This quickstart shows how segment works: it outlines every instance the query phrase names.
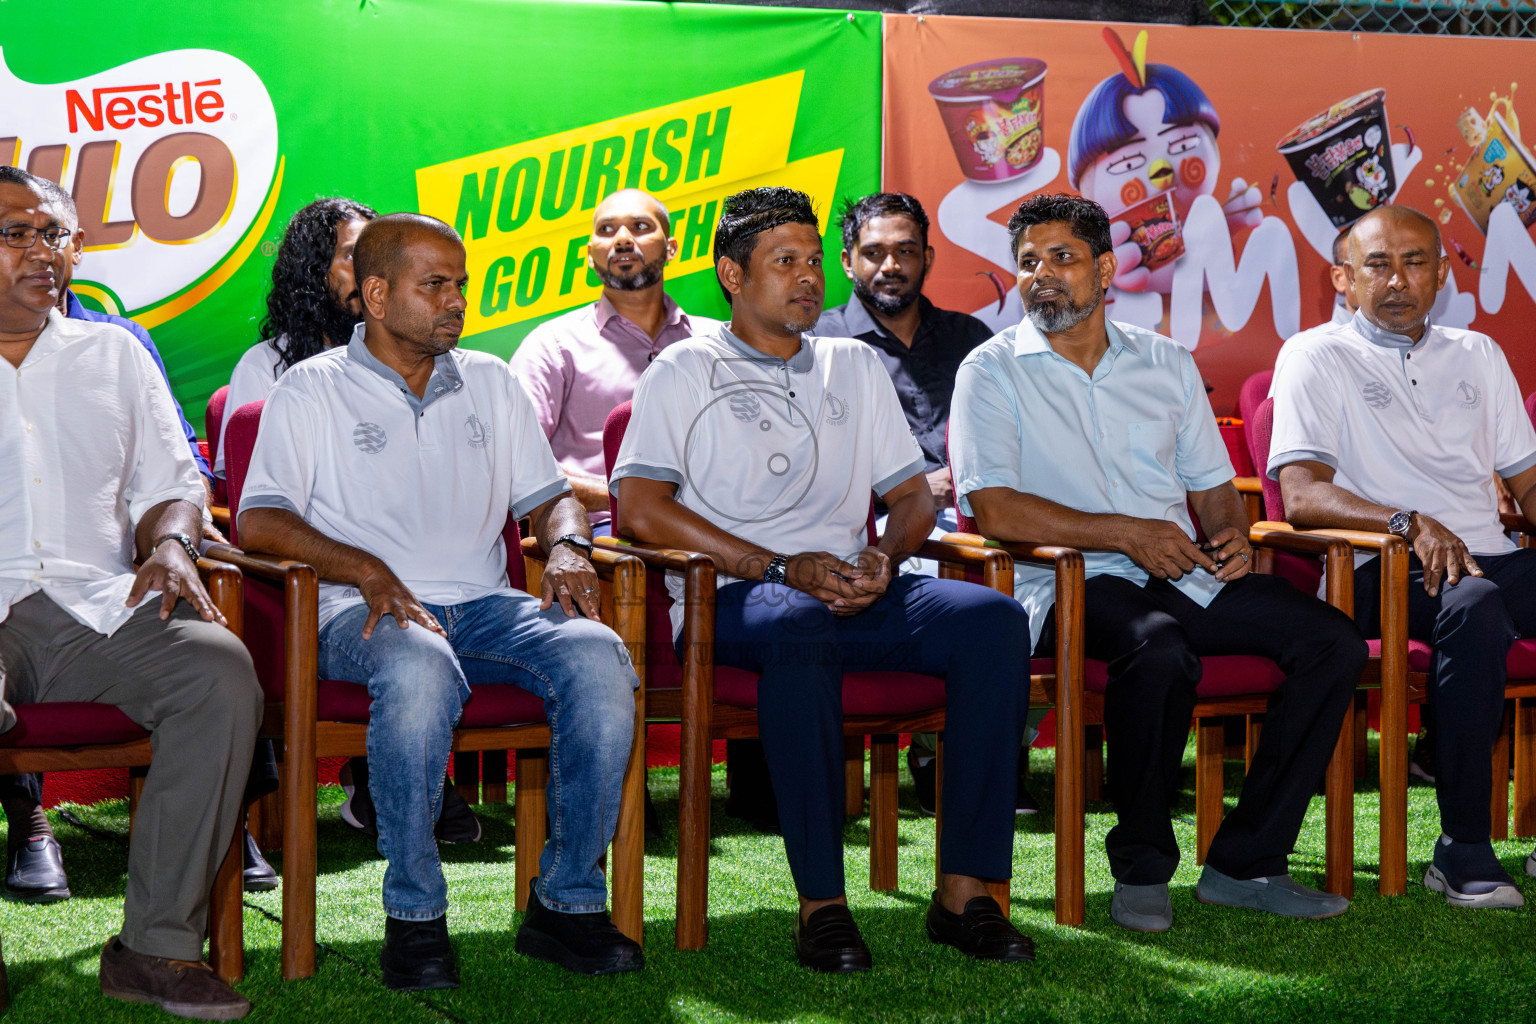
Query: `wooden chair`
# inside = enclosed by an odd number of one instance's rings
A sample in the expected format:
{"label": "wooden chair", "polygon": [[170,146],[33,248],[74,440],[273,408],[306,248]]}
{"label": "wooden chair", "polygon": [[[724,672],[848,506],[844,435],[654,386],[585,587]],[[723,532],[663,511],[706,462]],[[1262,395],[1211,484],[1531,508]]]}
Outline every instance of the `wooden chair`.
{"label": "wooden chair", "polygon": [[[15,706],[17,725],[0,737],[0,774],[151,767],[151,736],[114,705],[87,702],[52,702]],[[244,973],[242,903],[243,833],[237,825],[229,849],[215,879],[209,906],[209,962],[218,975],[233,985]],[[233,566],[199,558],[197,567],[212,601],[237,636],[242,634],[242,581],[240,571]],[[130,799],[130,815],[136,802]]]}
{"label": "wooden chair", "polygon": [[[708,847],[711,741],[756,737],[756,673],[713,664],[715,566],[709,556],[604,538],[599,543],[640,557],[653,577],[647,600],[647,720],[676,721],[681,725],[677,921],[676,946],[680,949],[702,948],[707,938]],[[870,736],[870,887],[879,892],[896,888],[897,733],[917,731],[943,732],[944,682],[936,677],[896,672],[849,672],[844,679],[844,732],[850,738]],[[1056,907],[1059,922],[1082,923],[1082,802],[1058,793],[1058,835],[1076,836],[1076,860],[1070,838],[1058,853]],[[948,564],[950,574],[972,570],[1001,587],[1011,587],[1011,558],[1002,552],[977,551],[929,541],[917,554]],[[668,571],[682,574],[685,589],[684,648],[689,657],[680,663],[674,646],[663,577]],[[629,420],[630,404],[625,402],[609,415],[604,432],[605,453],[610,470]],[[1009,896],[1006,882],[988,886],[1006,913]],[[1081,763],[1058,767],[1063,777],[1080,778]],[[1064,704],[1069,722],[1079,701],[1068,691]],[[942,736],[939,745],[939,789],[942,793]],[[1074,677],[1066,676],[1062,685],[1070,692]],[[613,502],[616,527],[623,511]],[[1057,756],[1071,755],[1070,746]],[[937,822],[942,829],[942,805]]]}
{"label": "wooden chair", "polygon": [[[1196,864],[1201,864],[1221,822],[1224,809],[1225,718],[1262,714],[1285,675],[1272,660],[1251,654],[1202,657],[1203,672],[1194,712],[1196,727]],[[1353,890],[1352,755],[1343,761],[1337,748],[1326,777],[1328,807],[1325,842],[1325,889],[1347,895]],[[1058,718],[1056,739],[1081,742],[1082,725],[1103,723],[1103,695],[1107,688],[1107,663],[1083,657],[1081,648],[1083,604],[1082,583],[1078,584],[1072,606],[1063,608],[1061,580],[1058,572],[1056,621],[1059,632],[1068,621],[1078,649],[1069,654],[1081,663],[1083,702],[1077,728],[1070,728]],[[1330,603],[1342,608],[1352,602],[1349,545],[1341,540],[1310,537],[1260,523],[1249,532],[1254,548],[1304,553],[1323,558],[1336,570],[1331,576]],[[1049,564],[1044,552],[1056,550],[1027,543],[1000,542],[982,537],[974,520],[957,509],[959,531],[944,538],[957,544],[1006,550],[1017,560]],[[1047,679],[1064,658],[1059,633],[1055,659],[1031,659],[1032,675]],[[1086,759],[1091,769],[1096,758],[1092,753]],[[1081,552],[1075,552],[1081,574]]]}
{"label": "wooden chair", "polygon": [[[306,564],[253,555],[228,546],[213,546],[209,556],[238,565],[246,575],[245,610],[246,638],[268,699],[265,734],[282,741],[281,790],[284,828],[282,965],[285,979],[311,976],[315,971],[316,857],[316,758],[365,756],[369,700],[363,684],[318,678],[318,580],[314,569]],[[550,734],[541,699],[515,685],[475,686],[453,740],[453,751],[511,750],[516,752],[514,907],[523,910],[547,835],[546,796]],[[630,938],[642,942],[644,699],[643,683],[636,697],[635,737],[626,771],[611,861],[613,921]],[[644,681],[644,571],[640,562],[621,553],[600,550],[593,557],[601,581],[603,620],[612,626],[628,648]],[[232,508],[236,515],[263,403],[254,402],[234,412],[226,433],[226,470]],[[542,554],[535,541],[519,543],[516,521],[509,520],[503,535],[507,548],[511,585],[537,594]]]}

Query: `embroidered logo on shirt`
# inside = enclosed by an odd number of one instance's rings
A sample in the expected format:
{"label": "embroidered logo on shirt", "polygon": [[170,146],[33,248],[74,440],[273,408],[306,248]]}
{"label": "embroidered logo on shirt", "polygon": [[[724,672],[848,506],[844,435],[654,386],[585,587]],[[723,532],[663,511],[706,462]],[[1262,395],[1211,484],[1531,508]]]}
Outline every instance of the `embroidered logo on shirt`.
{"label": "embroidered logo on shirt", "polygon": [[1481,389],[1465,380],[1461,380],[1458,384],[1456,390],[1459,403],[1463,408],[1474,409],[1478,407],[1482,401]]}
{"label": "embroidered logo on shirt", "polygon": [[828,393],[826,397],[827,409],[827,422],[832,425],[843,425],[848,421],[849,403],[845,400]]}
{"label": "embroidered logo on shirt", "polygon": [[759,417],[761,409],[760,403],[754,394],[747,392],[739,392],[730,396],[728,402],[730,410],[735,418],[744,423],[751,422]]}
{"label": "embroidered logo on shirt", "polygon": [[484,449],[491,439],[491,430],[480,421],[476,415],[471,413],[465,422],[465,429],[469,446],[475,449]]}
{"label": "embroidered logo on shirt", "polygon": [[1365,402],[1373,408],[1379,410],[1387,408],[1392,403],[1392,396],[1390,391],[1381,381],[1371,381],[1363,387],[1362,392]]}
{"label": "embroidered logo on shirt", "polygon": [[359,422],[353,431],[353,442],[362,451],[367,454],[376,454],[382,451],[387,445],[387,434],[381,426],[370,422]]}

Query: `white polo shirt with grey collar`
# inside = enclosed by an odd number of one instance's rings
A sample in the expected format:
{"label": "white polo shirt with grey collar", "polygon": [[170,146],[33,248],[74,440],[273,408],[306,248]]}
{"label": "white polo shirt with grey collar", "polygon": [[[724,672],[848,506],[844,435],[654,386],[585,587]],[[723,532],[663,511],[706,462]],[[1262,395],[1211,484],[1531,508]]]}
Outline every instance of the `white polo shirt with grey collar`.
{"label": "white polo shirt with grey collar", "polygon": [[[291,511],[328,537],[378,556],[421,601],[452,606],[495,594],[510,594],[502,532],[508,516],[519,518],[570,489],[551,452],[529,401],[505,361],[487,353],[455,350],[438,357],[422,399],[368,350],[360,324],[348,345],[306,359],[285,372],[267,397],[240,508],[275,507]],[[363,600],[356,588],[321,582],[320,625]]]}
{"label": "white polo shirt with grey collar", "polygon": [[[856,339],[802,336],[800,352],[787,360],[760,353],[721,325],[711,332],[674,344],[662,351],[641,377],[634,395],[632,417],[611,474],[610,490],[624,477],[635,476],[678,484],[676,500],[724,531],[773,551],[788,554],[822,550],[846,559],[864,549],[872,491],[881,495],[925,469],[924,455],[907,423],[892,382],[873,349]],[[682,579],[669,577],[674,632],[682,628]],[[720,586],[735,579],[721,574]]]}
{"label": "white polo shirt with grey collar", "polygon": [[1348,323],[1323,325],[1290,338],[1278,357],[1273,381],[1274,423],[1267,473],[1272,480],[1289,462],[1318,461],[1335,469],[1334,483],[1375,503],[1396,509],[1414,509],[1443,523],[1475,554],[1499,554],[1515,549],[1500,525],[1494,474],[1508,478],[1536,464],[1536,433],[1525,410],[1517,382],[1499,345],[1482,333],[1429,325],[1419,342],[1382,329],[1358,312]]}

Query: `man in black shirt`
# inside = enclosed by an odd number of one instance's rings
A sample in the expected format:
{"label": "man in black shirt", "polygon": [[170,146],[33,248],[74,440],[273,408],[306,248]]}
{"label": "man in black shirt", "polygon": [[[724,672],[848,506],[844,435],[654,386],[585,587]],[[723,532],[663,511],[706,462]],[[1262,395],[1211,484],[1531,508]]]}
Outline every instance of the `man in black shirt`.
{"label": "man in black shirt", "polygon": [[[815,335],[857,338],[874,348],[894,383],[908,423],[925,454],[926,474],[937,512],[936,538],[957,528],[954,497],[946,449],[947,428],[957,369],[968,354],[995,334],[984,322],[966,313],[940,309],[921,294],[935,254],[927,239],[929,219],[920,202],[909,194],[894,192],[869,195],[848,206],[842,217],[842,266],[853,285],[853,294],[845,305],[826,310],[812,331]],[[932,733],[916,735],[907,757],[923,812],[933,814],[935,791]],[[1021,753],[1016,807],[1020,813],[1033,813],[1039,807],[1024,785],[1028,746]],[[907,562],[903,570],[935,575],[933,562]],[[883,513],[877,524],[883,531]]]}

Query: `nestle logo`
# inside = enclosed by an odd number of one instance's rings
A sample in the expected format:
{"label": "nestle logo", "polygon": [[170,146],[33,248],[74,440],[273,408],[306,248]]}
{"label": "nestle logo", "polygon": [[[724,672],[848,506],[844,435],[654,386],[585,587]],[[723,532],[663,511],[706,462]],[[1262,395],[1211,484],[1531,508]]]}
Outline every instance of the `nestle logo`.
{"label": "nestle logo", "polygon": [[70,134],[78,133],[81,118],[91,130],[102,131],[107,127],[120,131],[136,126],[153,128],[163,124],[190,125],[199,122],[211,124],[220,120],[225,112],[223,96],[213,88],[221,85],[221,78],[207,81],[101,87],[91,89],[89,103],[77,89],[66,90],[66,104]]}

